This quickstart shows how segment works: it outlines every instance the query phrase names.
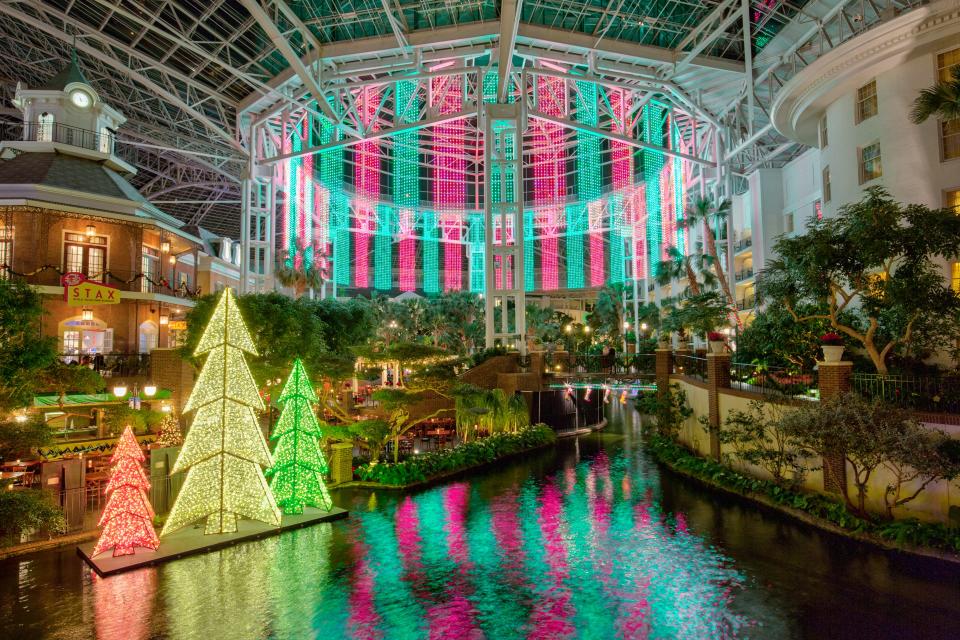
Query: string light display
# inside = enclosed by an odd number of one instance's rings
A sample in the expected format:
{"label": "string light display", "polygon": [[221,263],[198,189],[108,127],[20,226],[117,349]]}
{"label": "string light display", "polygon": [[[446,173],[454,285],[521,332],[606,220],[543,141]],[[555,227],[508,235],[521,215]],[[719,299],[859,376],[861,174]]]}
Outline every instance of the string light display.
{"label": "string light display", "polygon": [[[650,269],[650,276],[656,276],[662,242],[661,225],[662,225],[660,183],[660,177],[664,164],[663,152],[648,149],[643,149],[643,173],[645,186],[647,223],[646,228],[646,244],[648,255],[647,263]],[[644,107],[643,136],[645,142],[658,145],[663,145],[663,108],[658,104],[652,101]]]}
{"label": "string light display", "polygon": [[328,469],[319,445],[322,430],[311,406],[317,402],[317,397],[301,360],[297,359],[278,400],[284,406],[270,439],[276,442],[274,453],[274,465],[266,473],[271,478],[270,487],[277,504],[285,514],[301,514],[306,505],[329,511],[332,505],[323,477]]}
{"label": "string light display", "polygon": [[[675,214],[676,246],[682,253],[686,254],[684,229],[682,224],[685,208],[685,188],[684,183],[685,169],[683,159],[675,155],[672,159],[674,210]],[[683,152],[681,139],[676,123],[674,121],[671,130],[671,148]]]}
{"label": "string light display", "polygon": [[99,522],[103,530],[93,551],[94,556],[111,549],[114,556],[131,555],[137,547],[156,550],[160,544],[152,523],[154,513],[146,494],[150,485],[143,468],[144,455],[129,425],[124,430],[111,458],[113,467],[106,489],[108,500]]}
{"label": "string light display", "polygon": [[[536,123],[533,132],[534,149],[532,154],[534,202],[538,225],[543,235],[541,242],[541,267],[542,289],[553,290],[559,288],[558,237],[561,231],[560,204],[566,197],[565,172],[565,160],[563,140],[563,126],[542,120]],[[536,87],[538,104],[541,112],[549,116],[564,117],[567,109],[566,83],[563,78],[538,75]]]}
{"label": "string light display", "polygon": [[[462,289],[462,253],[461,236],[466,194],[465,124],[462,119],[435,125],[433,135],[433,150],[434,164],[433,187],[434,204],[438,208],[444,239],[449,241],[444,243],[444,291],[453,291]],[[463,80],[461,75],[433,76],[431,83],[432,107],[441,115],[460,112],[463,105]]]}
{"label": "string light display", "polygon": [[394,229],[394,208],[383,204],[378,204],[376,208],[377,214],[377,225],[374,250],[375,259],[374,268],[374,287],[379,290],[389,291],[392,287],[392,248]]}
{"label": "string light display", "polygon": [[[319,153],[320,173],[320,182],[327,193],[329,217],[328,226],[332,244],[333,278],[336,283],[342,285],[350,285],[350,232],[349,201],[344,189],[344,147],[335,147]],[[319,117],[319,136],[321,145],[328,144],[339,139],[340,135],[339,128],[325,117]],[[334,101],[330,107],[339,115],[343,109],[339,101]]]}
{"label": "string light display", "polygon": [[[673,166],[671,162],[666,161],[659,177],[661,198],[662,242],[660,249],[659,260],[669,260],[669,248],[676,246],[677,231],[676,226],[676,213],[674,209],[673,186]],[[670,117],[666,118],[665,125],[669,132]]]}
{"label": "string light display", "polygon": [[[579,200],[587,205],[588,215],[584,217],[582,207],[578,207],[578,215],[571,218],[568,207],[567,256],[567,288],[583,288],[585,280],[583,250],[585,232],[591,229],[589,237],[590,261],[590,286],[599,286],[603,284],[604,239],[600,224],[594,219],[601,193],[601,160],[600,139],[597,135],[577,130],[577,192]],[[599,86],[592,82],[578,81],[575,104],[577,120],[590,127],[598,127]]]}
{"label": "string light display", "polygon": [[[356,288],[369,288],[369,264],[370,238],[376,231],[376,209],[375,204],[380,195],[380,178],[381,160],[379,144],[376,140],[366,139],[355,145],[355,187],[357,198],[358,217],[354,234],[354,281]],[[381,96],[380,87],[364,86],[359,91],[358,104],[361,120],[366,128],[372,132],[380,129],[375,115],[379,110]]]}
{"label": "string light display", "polygon": [[427,294],[440,293],[439,270],[439,246],[437,220],[436,213],[431,210],[423,212],[421,231],[423,239],[423,289]]}
{"label": "string light display", "polygon": [[[399,287],[403,291],[413,291],[416,287],[416,241],[414,237],[415,216],[414,211],[419,203],[419,130],[408,130],[394,135],[394,163],[393,168],[394,202],[399,209],[398,216],[399,245],[398,266]],[[395,88],[396,118],[398,124],[416,122],[420,109],[420,98],[416,90],[418,85],[412,81],[398,81]]]}
{"label": "string light display", "polygon": [[524,287],[525,291],[532,291],[535,287],[535,236],[534,221],[535,217],[533,209],[528,209],[523,212],[524,218]]}
{"label": "string light display", "polygon": [[195,411],[194,420],[171,473],[187,471],[186,479],[160,535],[172,533],[202,518],[206,518],[205,534],[235,532],[238,515],[279,526],[280,514],[261,469],[272,465],[271,456],[254,412],[265,408],[242,353],[257,354],[251,335],[244,323],[230,288],[226,288],[221,294],[213,314],[200,340],[194,355],[208,354],[195,386],[184,408],[184,412]]}
{"label": "string light display", "polygon": [[161,421],[159,427],[159,431],[156,443],[159,447],[173,447],[182,445],[183,441],[183,434],[178,420],[174,417],[170,415],[166,415]]}
{"label": "string light display", "polygon": [[[301,161],[298,189],[299,207],[297,213],[298,246],[300,255],[298,257],[299,263],[298,268],[308,272],[313,269],[314,257],[314,234],[313,221],[315,206],[314,169],[314,160],[313,155],[305,155]],[[302,140],[301,147],[310,147],[310,141],[312,117],[308,113],[303,119],[301,126]]]}
{"label": "string light display", "polygon": [[[632,148],[622,141],[610,140],[612,189],[616,192],[621,192],[614,200],[620,199],[611,206],[622,212],[627,206],[631,206],[631,216],[635,219],[638,213],[635,209],[636,201],[625,203],[623,193],[631,187],[634,171],[634,160]],[[627,134],[630,105],[629,93],[622,89],[609,89],[608,96],[613,117],[611,121],[611,130],[616,133]],[[611,224],[610,241],[610,280],[616,282],[624,281],[623,267],[624,259],[623,253],[624,241],[622,228]],[[602,283],[602,278],[592,277],[591,283],[594,287]],[[634,246],[634,256],[636,256],[637,246],[635,241]],[[645,233],[641,229],[641,236]]]}

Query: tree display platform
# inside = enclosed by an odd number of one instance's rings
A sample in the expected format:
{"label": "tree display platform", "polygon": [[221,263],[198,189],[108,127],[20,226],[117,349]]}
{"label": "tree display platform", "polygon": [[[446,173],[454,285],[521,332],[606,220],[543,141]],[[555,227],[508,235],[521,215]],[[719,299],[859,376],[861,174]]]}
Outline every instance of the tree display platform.
{"label": "tree display platform", "polygon": [[163,537],[158,549],[137,548],[135,554],[114,557],[109,552],[93,557],[94,542],[78,546],[77,553],[102,577],[174,560],[185,556],[209,552],[244,542],[276,535],[286,531],[346,518],[349,512],[334,506],[329,512],[308,507],[300,514],[283,516],[279,527],[253,520],[242,519],[237,521],[237,531],[230,533],[205,535],[203,521]]}

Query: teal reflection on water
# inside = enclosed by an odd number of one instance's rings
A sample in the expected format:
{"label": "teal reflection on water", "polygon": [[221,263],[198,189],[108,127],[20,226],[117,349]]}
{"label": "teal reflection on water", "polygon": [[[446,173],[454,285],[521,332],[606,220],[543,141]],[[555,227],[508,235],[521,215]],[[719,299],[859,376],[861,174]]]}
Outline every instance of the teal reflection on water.
{"label": "teal reflection on water", "polygon": [[222,638],[496,639],[617,638],[728,638],[737,636],[750,623],[731,607],[745,580],[727,558],[688,530],[682,513],[664,513],[659,504],[658,472],[645,457],[625,454],[610,458],[602,451],[591,460],[570,465],[543,479],[493,486],[462,481],[383,503],[367,512],[355,511],[348,521],[320,525],[204,555],[181,559],[165,566],[92,582],[98,639],[154,637],[149,633],[162,627],[165,637],[206,640]]}

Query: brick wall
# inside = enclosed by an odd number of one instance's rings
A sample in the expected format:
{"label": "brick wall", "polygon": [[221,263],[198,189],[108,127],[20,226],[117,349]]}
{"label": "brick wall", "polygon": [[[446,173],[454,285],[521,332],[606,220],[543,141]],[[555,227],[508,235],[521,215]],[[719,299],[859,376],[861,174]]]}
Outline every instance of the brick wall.
{"label": "brick wall", "polygon": [[156,349],[151,352],[151,376],[155,384],[161,389],[168,389],[172,392],[171,403],[176,414],[180,414],[181,410],[193,388],[195,372],[192,365],[181,357],[176,349]]}

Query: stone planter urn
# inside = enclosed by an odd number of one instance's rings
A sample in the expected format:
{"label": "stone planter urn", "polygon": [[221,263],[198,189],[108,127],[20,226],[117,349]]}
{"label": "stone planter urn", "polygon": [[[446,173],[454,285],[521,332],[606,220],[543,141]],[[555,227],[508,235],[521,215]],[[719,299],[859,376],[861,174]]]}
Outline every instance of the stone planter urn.
{"label": "stone planter urn", "polygon": [[721,354],[725,353],[726,349],[726,342],[722,340],[710,340],[709,342],[710,352],[716,354]]}
{"label": "stone planter urn", "polygon": [[845,348],[843,345],[822,345],[822,349],[824,358],[824,362],[832,363],[841,361]]}

